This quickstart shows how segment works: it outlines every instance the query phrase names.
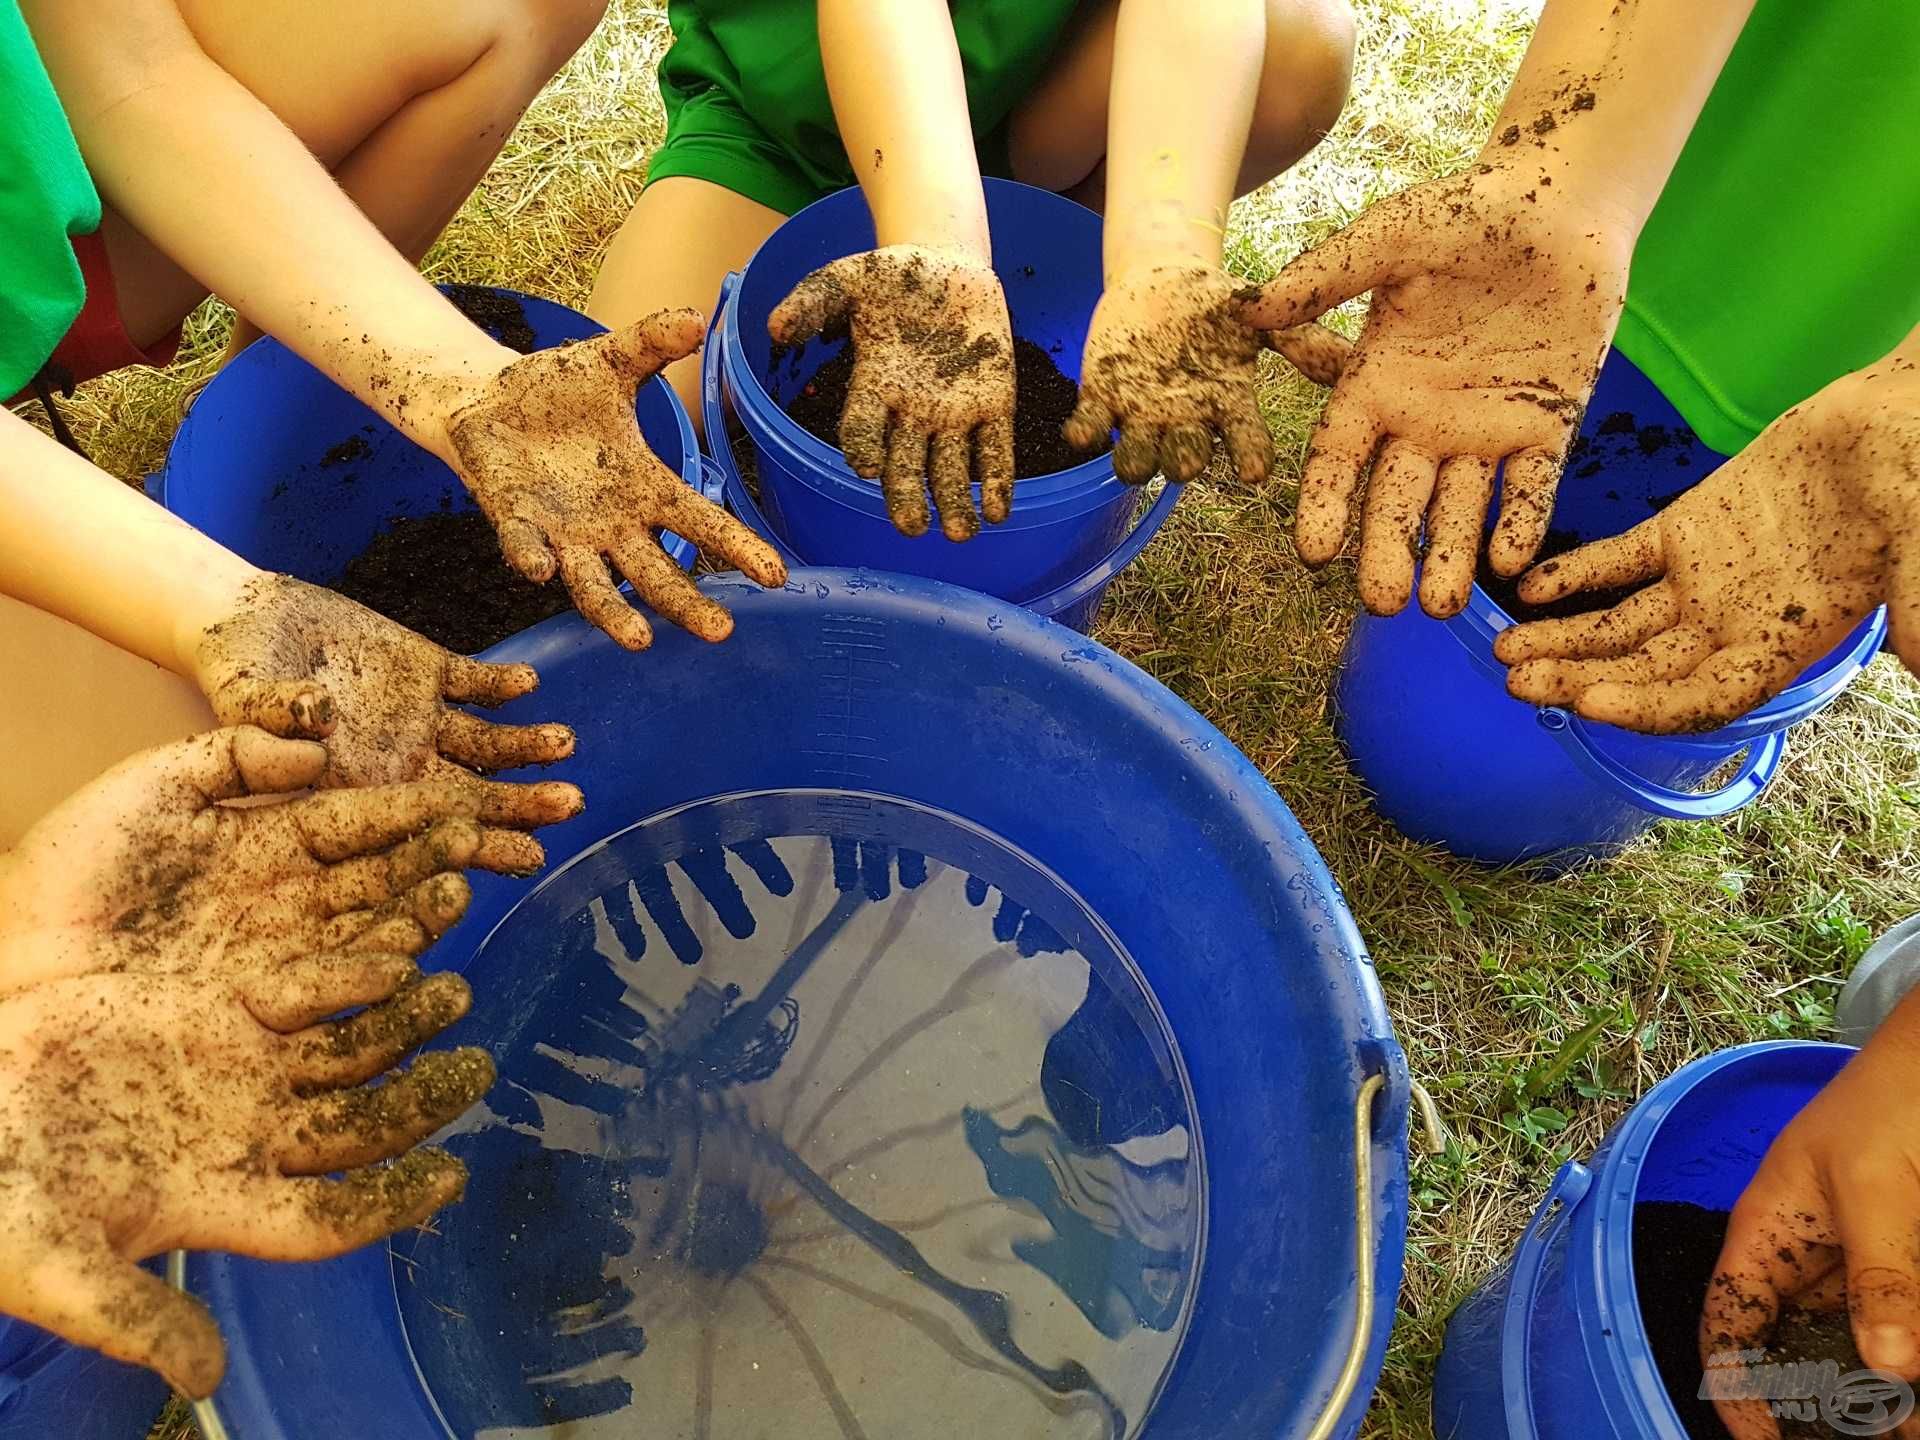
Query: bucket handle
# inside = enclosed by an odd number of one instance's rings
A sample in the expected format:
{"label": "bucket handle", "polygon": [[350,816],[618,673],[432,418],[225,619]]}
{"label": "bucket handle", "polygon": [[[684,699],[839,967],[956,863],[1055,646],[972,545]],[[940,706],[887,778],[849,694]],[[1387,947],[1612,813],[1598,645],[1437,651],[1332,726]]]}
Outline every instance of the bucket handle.
{"label": "bucket handle", "polygon": [[[213,1395],[191,1403],[191,1410],[200,1440],[232,1440],[232,1433],[226,1426],[216,1407]],[[176,1290],[191,1295],[187,1280],[187,1251],[175,1250],[169,1253],[166,1268],[166,1279]]]}
{"label": "bucket handle", "polygon": [[1354,1117],[1356,1302],[1353,1329],[1345,1359],[1331,1394],[1306,1435],[1306,1440],[1330,1440],[1357,1388],[1371,1342],[1374,1320],[1373,1112],[1376,1099],[1389,1087],[1389,1073],[1384,1069],[1365,1079],[1358,1093]]}
{"label": "bucket handle", "polygon": [[1535,1440],[1539,1432],[1535,1423],[1530,1383],[1531,1307],[1551,1240],[1551,1230],[1568,1222],[1594,1182],[1592,1172],[1578,1161],[1570,1160],[1561,1166],[1514,1253],[1502,1329],[1502,1382],[1509,1440]]}
{"label": "bucket handle", "polygon": [[1585,720],[1562,707],[1544,707],[1537,712],[1538,723],[1560,743],[1572,760],[1589,777],[1643,810],[1663,819],[1692,821],[1720,819],[1757,798],[1774,779],[1785,751],[1786,731],[1778,730],[1751,739],[1739,771],[1720,790],[1704,793],[1681,791],[1648,780],[1603,751],[1595,741]]}

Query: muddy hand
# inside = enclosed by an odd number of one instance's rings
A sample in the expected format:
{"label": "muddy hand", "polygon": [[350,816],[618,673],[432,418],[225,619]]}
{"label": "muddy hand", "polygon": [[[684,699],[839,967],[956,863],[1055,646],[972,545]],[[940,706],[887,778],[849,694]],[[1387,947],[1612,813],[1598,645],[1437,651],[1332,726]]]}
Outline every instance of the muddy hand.
{"label": "muddy hand", "polygon": [[[1849,1310],[1855,1343],[1865,1363],[1909,1383],[1920,1380],[1920,1119],[1911,1102],[1920,1081],[1920,994],[1901,1005],[1858,1055],[1776,1138],[1736,1208],[1707,1295],[1700,1331],[1702,1358],[1722,1392],[1733,1390],[1740,1368],[1729,1355],[1763,1348],[1784,1308]],[[1735,1440],[1776,1440],[1779,1432],[1765,1405],[1723,1394],[1715,1403]]]}
{"label": "muddy hand", "polygon": [[1771,425],[1755,442],[1672,505],[1626,534],[1591,544],[1535,568],[1521,582],[1520,595],[1533,604],[1586,591],[1652,581],[1607,612],[1515,626],[1498,637],[1495,654],[1510,667],[1509,692],[1530,703],[1574,706],[1589,719],[1652,733],[1696,731],[1722,726],[1782,691],[1883,601],[1891,607],[1891,646],[1910,667],[1920,666],[1920,364],[1897,353],[1876,367],[1844,377]]}
{"label": "muddy hand", "polygon": [[1246,320],[1266,328],[1294,327],[1370,289],[1373,296],[1365,328],[1330,397],[1302,476],[1295,540],[1303,560],[1316,567],[1334,559],[1344,545],[1353,497],[1367,484],[1358,576],[1362,600],[1374,614],[1398,613],[1410,598],[1425,536],[1420,601],[1427,613],[1443,618],[1459,613],[1470,594],[1497,470],[1502,473],[1503,508],[1489,548],[1494,570],[1509,576],[1524,568],[1544,538],[1564,460],[1617,323],[1625,292],[1632,228],[1584,207],[1563,165],[1523,149],[1381,201],[1335,237],[1295,260],[1241,308]]}
{"label": "muddy hand", "polygon": [[235,977],[318,950],[372,950],[418,955],[464,914],[470,894],[464,869],[523,870],[540,862],[539,846],[522,832],[487,827],[479,817],[481,802],[471,783],[433,780],[321,793],[280,803],[233,805],[232,800],[294,792],[317,783],[329,763],[323,747],[244,727],[218,731],[132,757],[61,804],[0,859],[0,994],[59,977],[107,972]]}
{"label": "muddy hand", "polygon": [[849,327],[855,360],[839,433],[848,464],[861,477],[881,480],[891,519],[902,534],[921,536],[929,527],[928,488],[947,540],[964,542],[979,531],[971,487],[977,477],[985,520],[998,524],[1010,513],[1014,475],[1013,422],[1015,395],[1011,325],[1002,286],[990,268],[970,255],[916,246],[893,246],[840,259],[806,277],[769,317],[769,332],[777,343],[789,345]]}
{"label": "muddy hand", "polygon": [[[190,1398],[210,1395],[222,1376],[225,1349],[205,1307],[140,1268],[137,1262],[175,1248],[215,1249],[273,1261],[318,1261],[346,1253],[424,1220],[462,1193],[466,1171],[444,1152],[412,1148],[477,1102],[493,1080],[493,1067],[484,1050],[431,1053],[376,1087],[367,1084],[467,1012],[466,983],[445,974],[422,981],[403,957],[362,954],[308,959],[245,984],[113,974],[56,982],[0,1002],[0,1248],[0,1310],[124,1361],[152,1368]],[[346,1021],[320,1023],[349,1006],[374,1005]]]}
{"label": "muddy hand", "polygon": [[[489,723],[456,706],[494,706],[534,691],[539,678],[528,665],[494,665],[458,656],[344,597],[286,576],[264,575],[249,585],[233,615],[207,629],[194,647],[195,675],[222,725],[257,725],[279,736],[325,741],[329,762],[323,785],[362,786],[428,779],[449,780],[562,760],[573,752],[574,734],[564,725],[507,726]],[[565,820],[580,811],[580,795],[571,785],[479,785],[487,823],[526,829]]]}
{"label": "muddy hand", "polygon": [[520,359],[502,370],[475,399],[454,411],[447,428],[466,483],[498,533],[507,562],[529,580],[544,583],[558,571],[581,614],[631,651],[652,643],[649,622],[620,596],[607,570],[610,561],[655,611],[707,641],[724,640],[733,624],[725,608],[705,596],[661,548],[658,533],[669,530],[770,588],[785,583],[785,568],[776,552],[733,517],[697,494],[651,453],[634,417],[636,392],[664,365],[697,350],[703,331],[697,312],[678,310],[659,313],[622,330]]}
{"label": "muddy hand", "polygon": [[1197,265],[1162,267],[1111,281],[1094,312],[1083,360],[1079,404],[1063,428],[1068,441],[1081,449],[1097,446],[1118,429],[1113,463],[1120,479],[1137,485],[1160,473],[1177,482],[1193,479],[1208,464],[1216,434],[1223,438],[1240,479],[1249,483],[1265,478],[1272,464],[1272,441],[1255,399],[1255,379],[1262,334],[1239,318],[1234,302],[1235,282],[1220,269]]}

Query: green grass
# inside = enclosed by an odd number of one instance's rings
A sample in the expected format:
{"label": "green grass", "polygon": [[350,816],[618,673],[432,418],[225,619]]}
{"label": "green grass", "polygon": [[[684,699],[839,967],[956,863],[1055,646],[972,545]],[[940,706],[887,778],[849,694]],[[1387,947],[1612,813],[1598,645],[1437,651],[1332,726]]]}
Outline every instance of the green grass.
{"label": "green grass", "polygon": [[[1366,1434],[1425,1438],[1430,1377],[1447,1313],[1511,1246],[1556,1165],[1591,1148],[1634,1097],[1689,1058],[1751,1038],[1824,1034],[1837,984],[1872,935],[1920,906],[1920,689],[1888,659],[1877,663],[1848,696],[1796,732],[1781,776],[1762,801],[1722,825],[1663,826],[1615,863],[1553,880],[1486,872],[1406,841],[1373,814],[1331,731],[1328,694],[1355,599],[1347,567],[1309,576],[1295,562],[1289,536],[1294,481],[1321,393],[1275,368],[1263,395],[1282,452],[1278,475],[1262,489],[1196,482],[1162,536],[1113,588],[1099,635],[1209,715],[1257,764],[1298,816],[1341,881],[1375,959],[1414,1072],[1433,1089],[1452,1135],[1445,1155],[1416,1159],[1401,1319]],[[1524,46],[1534,5],[1444,0],[1362,0],[1355,97],[1335,134],[1296,171],[1236,208],[1228,248],[1234,269],[1263,276],[1380,195],[1456,167],[1478,147]],[[617,0],[607,26],[540,102],[428,263],[435,277],[512,284],[578,303],[589,289],[594,259],[624,214],[660,120],[649,76],[666,38],[660,10]],[[173,372],[129,372],[88,387],[73,410],[82,440],[123,476],[155,469],[191,388],[207,375],[223,324],[209,306]]]}

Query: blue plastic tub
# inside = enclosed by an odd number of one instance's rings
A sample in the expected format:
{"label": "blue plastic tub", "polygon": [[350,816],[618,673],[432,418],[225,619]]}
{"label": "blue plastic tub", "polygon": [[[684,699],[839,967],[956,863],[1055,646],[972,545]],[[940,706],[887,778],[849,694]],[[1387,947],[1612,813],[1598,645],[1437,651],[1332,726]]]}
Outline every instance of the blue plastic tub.
{"label": "blue plastic tub", "polygon": [[[551,772],[583,784],[589,810],[544,835],[557,867],[535,890],[484,877],[467,920],[429,957],[474,979],[477,1007],[453,1038],[490,1045],[503,1068],[487,1109],[447,1141],[473,1168],[469,1199],[422,1234],[316,1267],[192,1257],[182,1276],[218,1313],[232,1346],[228,1374],[208,1413],[243,1440],[371,1434],[401,1440],[578,1421],[583,1434],[727,1432],[777,1412],[784,1435],[916,1434],[929,1415],[972,1415],[1008,1435],[1353,1436],[1379,1370],[1402,1268],[1408,1081],[1371,966],[1337,890],[1297,823],[1251,765],[1202,716],[1112,653],[1008,603],[920,579],[815,569],[771,593],[726,577],[701,582],[742,621],[725,647],[666,631],[646,657],[624,655],[576,617],[559,617],[488,653],[537,665],[542,689],[503,713],[574,724],[580,753]],[[655,1145],[665,1097],[703,1107],[692,1133]],[[972,1198],[939,1205],[909,1192],[952,1186]]]}
{"label": "blue plastic tub", "polygon": [[[1612,853],[1662,819],[1719,819],[1757,798],[1778,771],[1788,729],[1832,702],[1877,653],[1887,630],[1884,609],[1865,619],[1843,644],[1780,695],[1726,728],[1698,735],[1655,738],[1588,722],[1566,708],[1530,706],[1506,694],[1507,668],[1493,657],[1494,638],[1513,620],[1477,585],[1466,610],[1447,622],[1432,620],[1414,604],[1393,618],[1360,615],[1352,630],[1336,685],[1337,731],[1381,813],[1407,835],[1490,865],[1539,860],[1551,866],[1573,865]],[[1589,540],[1623,533],[1725,460],[1699,443],[1664,396],[1617,351],[1607,360],[1581,432],[1587,448],[1576,451],[1561,487],[1552,525]],[[1710,794],[1696,788],[1745,748],[1738,771]]]}
{"label": "blue plastic tub", "polygon": [[136,1440],[148,1433],[170,1394],[167,1385],[151,1372],[74,1347],[30,1325],[0,1315],[0,1440]]}
{"label": "blue plastic tub", "polygon": [[[745,494],[726,437],[729,405],[755,449],[765,531],[807,564],[864,567],[934,577],[1024,604],[1054,595],[1111,560],[1127,543],[1135,555],[1177,501],[1178,490],[1133,526],[1139,491],[1114,477],[1110,455],[1062,471],[1017,482],[1009,519],[956,546],[933,534],[913,540],[893,529],[879,484],[854,475],[838,449],[815,438],[788,417],[784,407],[843,342],[814,341],[776,357],[766,326],[771,312],[806,274],[835,258],[873,248],[874,230],[862,193],[852,188],[815,203],[786,221],[723,289],[705,362],[705,431],[737,505]],[[1100,217],[1051,192],[1002,180],[987,180],[986,191],[996,270],[1004,285],[1016,335],[1048,348],[1066,375],[1075,378],[1102,282]]]}
{"label": "blue plastic tub", "polygon": [[1716,1210],[1732,1209],[1773,1140],[1855,1052],[1850,1046],[1776,1041],[1731,1049],[1691,1063],[1654,1088],[1619,1122],[1589,1162],[1563,1165],[1510,1261],[1460,1305],[1451,1320],[1435,1381],[1434,1419],[1441,1440],[1684,1440],[1685,1432],[1655,1365],[1636,1293],[1632,1251],[1633,1208],[1642,1201],[1685,1202]]}
{"label": "blue plastic tub", "polygon": [[[321,584],[332,583],[384,527],[396,518],[475,507],[471,497],[450,469],[280,343],[266,338],[249,347],[220,373],[195,400],[173,441],[163,473],[149,482],[150,493],[169,510],[258,566]],[[722,498],[720,475],[704,471],[690,420],[671,388],[657,378],[639,390],[636,411],[645,440],[665,465],[716,502]],[[539,349],[602,334],[605,327],[556,302],[501,290],[521,306]],[[669,534],[665,548],[684,569],[697,558],[692,544]]]}

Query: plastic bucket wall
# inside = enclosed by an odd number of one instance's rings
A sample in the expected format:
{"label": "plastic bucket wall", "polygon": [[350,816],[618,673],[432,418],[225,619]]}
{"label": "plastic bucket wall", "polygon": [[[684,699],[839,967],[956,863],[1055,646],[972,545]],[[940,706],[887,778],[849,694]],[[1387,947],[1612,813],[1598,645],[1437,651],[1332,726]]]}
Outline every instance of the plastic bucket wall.
{"label": "plastic bucket wall", "polygon": [[[771,531],[811,564],[869,567],[945,580],[1025,604],[1101,564],[1127,535],[1139,492],[1114,478],[1110,456],[1017,483],[1011,517],[960,546],[933,535],[910,540],[892,527],[878,483],[853,475],[840,452],[793,423],[783,408],[841,344],[817,340],[777,357],[767,331],[768,316],[799,280],[824,263],[874,246],[873,222],[857,188],[828,197],[794,215],[771,236],[722,296],[717,333],[706,358],[709,393],[725,397],[756,450],[761,499]],[[1092,212],[1047,191],[990,179],[985,188],[997,270],[1005,289],[1016,335],[1049,349],[1065,375],[1076,377],[1091,317],[1102,288],[1101,222]],[[733,460],[710,400],[706,432],[720,464],[737,482]]]}
{"label": "plastic bucket wall", "polygon": [[[782,593],[711,577],[702,588],[733,608],[739,626],[723,647],[663,629],[648,655],[630,658],[575,617],[558,617],[488,653],[537,665],[542,689],[501,715],[567,721],[579,731],[578,756],[546,773],[580,782],[591,798],[586,814],[542,834],[556,865],[646,816],[711,796],[796,786],[873,791],[955,814],[1033,855],[1103,918],[1138,963],[1186,1057],[1211,1194],[1189,1331],[1147,1429],[1154,1437],[1307,1436],[1352,1353],[1357,1385],[1324,1435],[1354,1435],[1381,1362],[1400,1278],[1405,1215],[1407,1078],[1370,963],[1336,888],[1297,823],[1250,764],[1200,715],[1112,653],[1003,602],[919,579],[819,570],[798,572]],[[398,1325],[393,1261],[377,1246],[328,1265],[275,1267],[215,1256],[193,1257],[185,1278],[222,1319],[233,1355],[214,1408],[240,1440],[301,1440],[314,1433],[439,1440],[441,1432]],[[527,888],[499,881],[477,885],[468,920],[428,955],[430,963],[461,967]],[[1386,1087],[1368,1102],[1371,1227],[1356,1225],[1355,1120],[1372,1076]],[[1371,1323],[1355,1337],[1361,1234],[1375,1256]],[[768,724],[769,694],[790,723]]]}
{"label": "plastic bucket wall", "polygon": [[126,1440],[145,1435],[167,1400],[169,1387],[152,1373],[67,1344],[29,1324],[0,1316],[0,1440]]}
{"label": "plastic bucket wall", "polygon": [[[288,349],[268,338],[252,345],[223,370],[195,401],[173,442],[164,472],[149,487],[165,507],[256,565],[320,584],[331,583],[389,522],[401,517],[475,508],[468,492],[452,471]],[[671,388],[657,379],[640,390],[635,409],[645,440],[662,462],[699,489],[703,475],[691,423]],[[538,349],[602,334],[605,328],[569,308],[547,300],[501,290],[521,305]],[[668,535],[668,551],[684,569],[696,558],[691,544]]]}
{"label": "plastic bucket wall", "polygon": [[1735,1048],[1693,1062],[1653,1089],[1615,1128],[1587,1164],[1572,1161],[1562,1168],[1510,1261],[1457,1308],[1435,1379],[1434,1419],[1441,1440],[1683,1440],[1685,1433],[1656,1367],[1639,1307],[1632,1262],[1633,1208],[1640,1201],[1685,1202],[1716,1210],[1732,1209],[1774,1138],[1856,1052],[1848,1046],[1775,1041]]}
{"label": "plastic bucket wall", "polygon": [[[1879,610],[1786,692],[1724,729],[1696,736],[1653,738],[1587,722],[1567,710],[1526,705],[1506,694],[1506,668],[1492,656],[1493,637],[1513,621],[1478,585],[1466,611],[1445,623],[1428,618],[1415,603],[1393,618],[1360,615],[1352,630],[1336,686],[1338,733],[1381,813],[1407,834],[1484,863],[1503,864],[1544,857],[1566,865],[1609,853],[1644,832],[1658,819],[1718,819],[1756,798],[1778,769],[1788,728],[1830,703],[1878,651],[1887,623]],[[1598,462],[1575,458],[1561,487],[1553,525],[1588,540],[1622,533],[1725,460],[1696,441],[1664,397],[1617,351],[1605,365],[1582,432]],[[1709,796],[1694,789],[1745,747],[1748,753],[1734,778]],[[1617,441],[1625,415],[1657,446]]]}

